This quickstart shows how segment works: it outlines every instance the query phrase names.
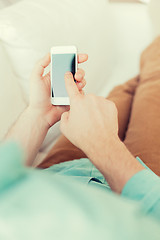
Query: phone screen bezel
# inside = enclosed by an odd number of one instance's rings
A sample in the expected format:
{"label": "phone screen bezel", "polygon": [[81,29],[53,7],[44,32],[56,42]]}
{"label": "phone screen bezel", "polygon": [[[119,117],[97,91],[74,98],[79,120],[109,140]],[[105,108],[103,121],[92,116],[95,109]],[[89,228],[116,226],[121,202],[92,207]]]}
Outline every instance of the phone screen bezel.
{"label": "phone screen bezel", "polygon": [[54,91],[54,86],[52,84],[52,71],[53,67],[52,66],[53,66],[52,59],[52,55],[59,54],[75,54],[75,72],[77,72],[78,63],[77,60],[77,50],[76,46],[55,46],[57,47],[52,47],[51,49],[51,71],[50,69],[51,75],[51,103],[54,105],[70,105],[69,100],[69,98],[67,97],[53,97],[52,94],[52,88]]}

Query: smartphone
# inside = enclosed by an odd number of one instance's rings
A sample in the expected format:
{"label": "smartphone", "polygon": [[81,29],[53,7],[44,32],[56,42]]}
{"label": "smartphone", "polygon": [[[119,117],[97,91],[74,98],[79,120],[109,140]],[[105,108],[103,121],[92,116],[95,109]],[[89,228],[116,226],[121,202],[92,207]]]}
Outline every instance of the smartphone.
{"label": "smartphone", "polygon": [[64,76],[67,71],[72,72],[73,76],[74,76],[77,71],[77,48],[74,46],[59,46],[55,47],[52,47],[51,50],[51,103],[54,105],[70,105],[70,103],[68,95],[65,87],[65,83]]}

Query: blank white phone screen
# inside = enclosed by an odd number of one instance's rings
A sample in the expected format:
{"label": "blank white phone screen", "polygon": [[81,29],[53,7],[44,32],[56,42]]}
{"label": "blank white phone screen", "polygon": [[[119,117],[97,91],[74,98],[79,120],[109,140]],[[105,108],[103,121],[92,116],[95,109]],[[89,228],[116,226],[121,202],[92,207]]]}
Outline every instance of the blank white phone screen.
{"label": "blank white phone screen", "polygon": [[64,76],[67,71],[72,72],[73,76],[75,75],[76,54],[72,53],[66,54],[52,54],[52,92],[52,97],[68,97],[68,95],[65,87],[65,83]]}

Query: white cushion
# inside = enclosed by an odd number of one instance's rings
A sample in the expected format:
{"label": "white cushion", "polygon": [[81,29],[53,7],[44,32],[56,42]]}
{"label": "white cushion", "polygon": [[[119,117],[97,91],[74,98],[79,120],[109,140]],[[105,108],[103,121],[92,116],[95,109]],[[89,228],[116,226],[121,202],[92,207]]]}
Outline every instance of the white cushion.
{"label": "white cushion", "polygon": [[[21,2],[1,11],[0,18],[0,39],[2,39],[6,47],[8,53],[12,61],[15,70],[21,80],[21,84],[26,93],[28,93],[28,78],[35,62],[41,57],[49,51],[52,46],[61,45],[77,45],[79,52],[87,52],[89,55],[89,61],[84,67],[87,73],[87,90],[97,93],[103,86],[106,79],[106,66],[108,66],[111,60],[111,56],[108,56],[109,48],[111,40],[108,30],[108,3],[104,0],[73,0],[63,0],[59,1],[55,0],[27,0]],[[109,70],[107,72],[108,75]]]}
{"label": "white cushion", "polygon": [[102,90],[101,95],[106,95],[114,86],[122,83],[139,74],[139,68],[140,56],[143,50],[152,42],[153,38],[153,30],[149,12],[148,11],[148,4],[130,3],[124,3],[116,3],[110,4],[110,20],[111,26],[109,30],[110,34],[113,38],[111,49],[115,48],[113,53],[112,51],[112,59],[114,59],[113,64],[112,62],[111,69],[112,73],[109,77],[106,87]]}
{"label": "white cushion", "polygon": [[149,10],[153,26],[154,37],[155,36],[156,36],[160,34],[160,0],[151,0],[150,4],[149,5]]}
{"label": "white cushion", "polygon": [[22,92],[15,76],[12,70],[12,68],[4,49],[0,43],[0,140],[2,139],[10,127],[14,122],[25,107],[26,105],[23,98]]}

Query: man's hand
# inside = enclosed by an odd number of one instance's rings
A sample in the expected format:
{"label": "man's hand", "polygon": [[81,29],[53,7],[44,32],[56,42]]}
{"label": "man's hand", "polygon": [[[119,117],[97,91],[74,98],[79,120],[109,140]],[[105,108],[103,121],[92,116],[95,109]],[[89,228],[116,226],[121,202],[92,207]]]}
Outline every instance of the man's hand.
{"label": "man's hand", "polygon": [[88,156],[91,150],[97,150],[98,144],[96,143],[100,141],[106,143],[106,147],[110,140],[114,138],[118,138],[118,123],[117,110],[113,102],[109,101],[104,98],[93,95],[81,95],[78,90],[74,82],[73,77],[71,73],[66,73],[65,78],[66,88],[70,98],[70,111],[63,113],[61,120],[61,129],[64,135],[75,145],[79,148],[83,150]]}
{"label": "man's hand", "polygon": [[61,130],[66,137],[74,144],[79,148],[85,152],[85,153],[92,162],[101,172],[104,176],[108,182],[111,188],[118,193],[122,193],[121,192],[124,186],[130,178],[138,172],[144,169],[144,168],[131,154],[126,148],[123,143],[119,140],[118,135],[118,123],[117,110],[114,104],[102,97],[98,97],[93,95],[87,95],[85,96],[80,94],[74,82],[73,77],[71,73],[67,73],[65,76],[65,80],[66,86],[70,99],[70,111],[62,114],[61,121]]}
{"label": "man's hand", "polygon": [[[50,72],[44,76],[44,69],[49,65],[51,60],[49,52],[45,57],[38,62],[37,63],[31,75],[30,84],[30,103],[29,108],[40,117],[47,123],[49,128],[50,127],[60,120],[61,116],[62,113],[69,110],[69,106],[53,106],[51,103],[51,87],[50,76]],[[84,80],[85,73],[82,69],[78,69],[78,70],[74,77],[77,82],[76,84],[77,86],[77,91],[79,91],[82,95],[82,90],[86,83],[85,78]],[[78,63],[82,63],[86,61],[87,61],[88,57],[87,54],[79,54],[78,57]]]}
{"label": "man's hand", "polygon": [[[53,106],[51,103],[50,76],[49,72],[47,75],[43,76],[45,68],[49,65],[50,61],[50,55],[48,54],[44,58],[37,63],[32,73],[31,78],[31,87],[30,102],[29,106],[21,115],[17,121],[12,127],[6,135],[5,140],[11,140],[16,142],[20,144],[24,151],[26,158],[26,163],[28,166],[32,165],[38,151],[47,133],[49,128],[60,119],[62,113],[68,110],[68,108],[63,106]],[[84,75],[85,75],[83,70],[79,69],[75,75],[77,82],[75,86],[79,94],[82,94],[82,89],[85,85]],[[78,62],[81,63],[86,61],[88,57],[86,54],[78,55]]]}

